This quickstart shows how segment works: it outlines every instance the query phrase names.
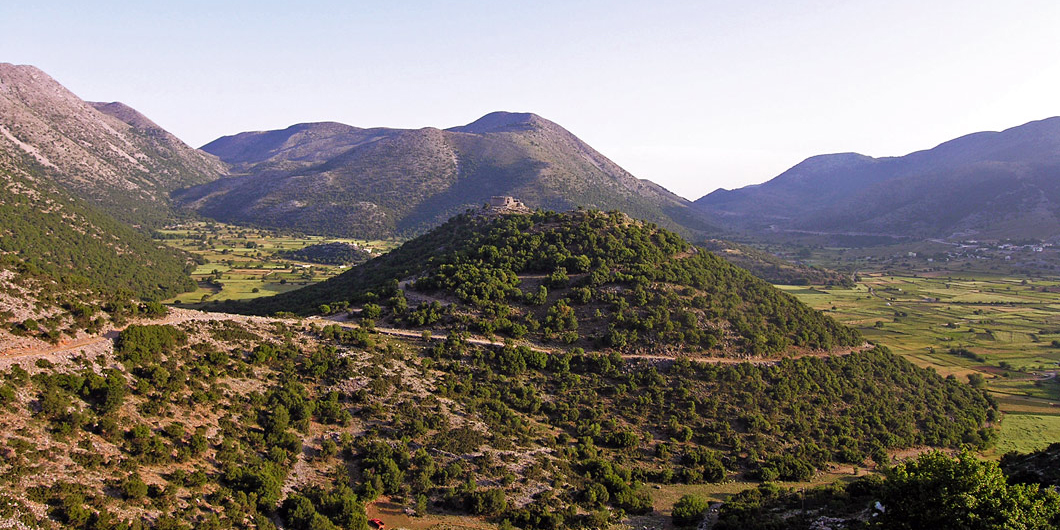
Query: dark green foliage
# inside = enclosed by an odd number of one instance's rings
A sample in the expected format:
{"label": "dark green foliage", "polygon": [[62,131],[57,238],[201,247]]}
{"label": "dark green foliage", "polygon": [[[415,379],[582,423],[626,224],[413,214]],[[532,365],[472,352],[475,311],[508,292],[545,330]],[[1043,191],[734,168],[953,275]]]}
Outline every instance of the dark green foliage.
{"label": "dark green foliage", "polygon": [[[983,427],[996,406],[981,390],[941,377],[929,370],[921,369],[882,348],[830,358],[784,359],[773,365],[695,363],[680,359],[668,367],[626,363],[618,356],[576,354],[567,356],[543,355],[526,348],[507,347],[497,350],[473,350],[466,365],[448,361],[442,393],[480,412],[494,434],[517,437],[526,430],[524,422],[515,420],[514,410],[527,413],[595,446],[591,449],[616,456],[655,438],[658,426],[675,425],[691,429],[691,439],[653,462],[679,470],[663,480],[691,483],[724,481],[727,465],[753,470],[764,480],[805,480],[832,461],[861,463],[881,450],[923,445],[956,447],[968,443],[987,448],[994,440],[994,431]],[[739,453],[752,455],[741,463]],[[442,437],[434,445],[447,443]]]}
{"label": "dark green foliage", "polygon": [[1048,486],[1060,486],[1060,443],[1054,443],[1044,449],[1026,454],[1013,452],[1003,455],[1000,464],[1005,473],[1015,482],[1032,484],[1036,483]]}
{"label": "dark green foliage", "polygon": [[148,485],[142,480],[138,474],[131,474],[121,483],[120,487],[122,494],[128,499],[141,499],[147,495],[148,491]]}
{"label": "dark green foliage", "polygon": [[694,495],[684,495],[672,506],[672,521],[675,526],[686,527],[692,527],[698,525],[709,508],[709,502],[702,498]]}
{"label": "dark green foliage", "polygon": [[970,359],[981,363],[986,361],[986,359],[980,355],[973,352],[963,347],[959,347],[957,348],[949,348],[948,352],[949,354]]}
{"label": "dark green foliage", "polygon": [[1055,528],[1060,524],[1060,494],[1036,485],[1017,484],[1009,485],[997,462],[980,460],[969,452],[964,452],[954,459],[936,451],[912,461],[899,464],[889,471],[880,493],[880,501],[886,509],[878,521],[885,529],[910,530],[926,528],[957,528],[973,530],[984,530],[1000,528],[1044,529]]}
{"label": "dark green foliage", "polygon": [[719,509],[719,518],[713,529],[718,530],[810,530],[812,522],[822,515],[852,521],[849,528],[864,528],[854,517],[871,506],[879,489],[879,477],[870,476],[856,481],[848,486],[841,483],[799,491],[781,488],[769,482],[728,497]]}
{"label": "dark green foliage", "polygon": [[768,458],[759,464],[758,475],[759,479],[767,482],[779,480],[786,481],[806,481],[812,478],[815,471],[813,465],[803,460],[792,455],[776,455]]}
{"label": "dark green foliage", "polygon": [[[1056,528],[1060,520],[1060,495],[1039,485],[1010,484],[996,462],[980,460],[965,450],[954,458],[938,452],[928,453],[884,471],[883,475],[869,475],[848,484],[840,483],[799,491],[765,484],[730,497],[720,508],[717,530],[810,530],[821,517],[839,519],[836,525],[846,528],[878,528],[882,530],[943,529],[979,530],[1008,528],[1037,529]],[[883,511],[875,509],[878,501]]]}
{"label": "dark green foliage", "polygon": [[289,528],[323,529],[369,530],[363,504],[349,487],[340,485],[328,490],[317,487],[308,488],[302,492],[292,494],[284,501],[281,511]]}
{"label": "dark green foliage", "polygon": [[463,454],[469,453],[478,449],[484,441],[482,434],[472,428],[466,427],[460,427],[439,434],[435,441],[435,446],[452,453]]}
{"label": "dark green foliage", "polygon": [[[0,224],[6,231],[0,239],[0,266],[14,269],[25,279],[44,279],[54,283],[46,288],[56,292],[83,291],[94,293],[88,300],[126,300],[133,298],[164,299],[195,288],[185,271],[186,259],[180,252],[158,246],[146,236],[79,200],[71,198],[64,193],[39,181],[31,181],[0,169],[0,177],[9,184],[0,188]],[[13,185],[35,190],[35,195],[13,192]]]}
{"label": "dark green foliage", "polygon": [[345,265],[362,263],[371,258],[371,253],[352,244],[338,242],[310,245],[298,250],[281,251],[274,254],[275,258],[301,261],[331,265]]}
{"label": "dark green foliage", "polygon": [[182,331],[170,325],[130,325],[118,335],[115,345],[115,351],[121,360],[132,365],[140,365],[150,362],[158,362],[164,352],[184,343],[187,335]]}
{"label": "dark green foliage", "polygon": [[4,383],[0,385],[0,407],[6,406],[15,402],[16,398],[15,390],[9,383]]}
{"label": "dark green foliage", "polygon": [[[37,501],[47,503],[48,515],[55,521],[59,522],[62,527],[83,530],[100,530],[104,529],[123,530],[143,530],[154,528],[159,530],[170,529],[185,529],[190,527],[164,515],[153,525],[137,519],[124,520],[104,508],[100,498],[95,496],[83,485],[64,482],[57,482],[49,488],[37,487],[30,491],[30,497]],[[7,516],[2,512],[10,506],[0,506],[0,516]],[[51,524],[38,526],[50,528]],[[24,517],[22,522],[27,522]]]}
{"label": "dark green foliage", "polygon": [[692,483],[699,482],[707,482],[712,483],[721,482],[726,476],[726,470],[717,452],[703,447],[690,446],[683,454],[681,460],[681,470],[686,482]]}
{"label": "dark green foliage", "polygon": [[505,495],[503,491],[492,487],[491,489],[479,490],[473,492],[468,499],[468,511],[473,514],[490,516],[504,513],[508,507],[508,503]]}
{"label": "dark green foliage", "polygon": [[[336,302],[369,302],[398,293],[398,281],[417,277],[412,287],[420,292],[449,294],[478,315],[469,321],[443,315],[440,307],[423,306],[397,320],[414,326],[440,322],[450,327],[572,344],[601,345],[623,350],[652,349],[725,350],[750,355],[775,355],[792,347],[827,349],[861,344],[860,334],[799,303],[794,298],[709,253],[696,250],[674,233],[632,220],[622,214],[585,211],[566,214],[546,212],[489,219],[464,215],[388,254],[323,283],[281,295],[225,307],[262,314],[286,311],[309,313]],[[543,284],[526,285],[519,275],[544,276]],[[608,328],[600,336],[590,336],[584,329]]]}

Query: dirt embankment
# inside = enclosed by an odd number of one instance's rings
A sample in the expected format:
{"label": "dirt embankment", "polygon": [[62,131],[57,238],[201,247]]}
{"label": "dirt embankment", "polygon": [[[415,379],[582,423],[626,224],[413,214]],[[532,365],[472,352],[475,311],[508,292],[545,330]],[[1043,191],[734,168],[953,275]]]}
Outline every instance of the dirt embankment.
{"label": "dirt embankment", "polygon": [[10,342],[0,344],[0,370],[8,369],[12,364],[32,363],[39,359],[43,359],[53,362],[60,362],[76,355],[83,355],[91,359],[99,355],[112,352],[114,340],[120,331],[132,324],[167,324],[174,325],[192,321],[208,321],[227,320],[250,324],[261,324],[278,320],[271,318],[207,312],[176,308],[171,308],[166,316],[158,319],[137,319],[123,326],[117,327],[112,326],[94,335],[82,334],[54,345],[38,340]]}

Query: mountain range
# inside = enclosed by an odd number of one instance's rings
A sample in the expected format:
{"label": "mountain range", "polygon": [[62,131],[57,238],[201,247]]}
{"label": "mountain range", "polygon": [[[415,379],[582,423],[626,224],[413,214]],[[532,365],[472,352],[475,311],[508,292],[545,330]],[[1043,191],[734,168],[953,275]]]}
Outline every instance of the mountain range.
{"label": "mountain range", "polygon": [[569,210],[579,207],[619,210],[688,234],[712,230],[691,208],[690,202],[651,182],[639,180],[557,124],[531,113],[493,112],[469,124],[444,130],[431,128],[413,130],[380,128],[364,129],[336,123],[305,123],[282,130],[243,133],[218,139],[201,148],[231,165],[231,176],[176,192],[179,203],[217,220],[335,235],[371,238],[415,235],[438,225],[455,214],[481,205],[495,195],[515,196],[531,208]]}
{"label": "mountain range", "polygon": [[[649,181],[636,178],[560,126],[532,113],[493,112],[467,125],[445,129],[359,128],[332,122],[299,124],[280,130],[225,136],[195,150],[143,115],[123,103],[86,103],[36,67],[0,64],[0,168],[5,178],[3,215],[8,220],[0,246],[6,269],[93,289],[119,282],[138,296],[158,298],[190,287],[181,273],[189,257],[158,247],[144,231],[186,214],[185,207],[211,219],[322,234],[364,237],[410,237],[428,232],[453,215],[481,205],[494,195],[514,195],[532,208],[563,211],[579,208],[622,211],[701,242],[722,227],[734,235],[781,236],[802,232],[833,234],[879,234],[916,238],[1053,238],[1060,230],[1060,118],[1050,118],[1003,131],[971,134],[903,157],[875,158],[852,153],[814,156],[765,183],[734,190],[718,190],[692,203]],[[732,260],[752,258],[749,247],[734,252],[729,243],[722,255]],[[29,249],[50,238],[49,252],[33,254]],[[759,275],[786,270],[781,264],[771,263]],[[22,276],[7,278],[11,291]]]}
{"label": "mountain range", "polygon": [[281,130],[235,133],[193,150],[145,116],[122,103],[86,103],[39,69],[0,63],[0,147],[72,195],[129,224],[153,226],[173,217],[175,205],[217,220],[330,235],[372,238],[409,237],[426,232],[455,214],[480,205],[494,195],[514,195],[530,207],[563,211],[581,207],[623,211],[697,239],[723,232],[772,236],[802,232],[928,238],[1049,238],[1060,231],[1060,187],[1054,177],[1060,169],[1060,117],[1041,120],[1003,131],[971,134],[907,156],[875,158],[851,152],[811,157],[768,182],[733,190],[718,189],[692,203],[647,180],[638,179],[557,124],[531,113],[494,112],[464,126],[441,129],[362,128],[331,122],[298,124]]}
{"label": "mountain range", "polygon": [[718,190],[695,201],[695,206],[712,220],[728,229],[754,234],[805,232],[859,235],[886,235],[919,238],[1053,238],[1060,232],[1060,150],[1060,116],[996,132],[979,132],[948,141],[934,148],[899,157],[875,158],[854,153],[813,156],[765,183],[732,190]]}

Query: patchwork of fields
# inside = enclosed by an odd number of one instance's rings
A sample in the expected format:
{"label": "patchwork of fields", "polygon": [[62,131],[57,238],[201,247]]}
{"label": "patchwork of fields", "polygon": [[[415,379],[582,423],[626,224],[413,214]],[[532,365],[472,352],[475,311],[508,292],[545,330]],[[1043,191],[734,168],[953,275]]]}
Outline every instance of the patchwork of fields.
{"label": "patchwork of fields", "polygon": [[817,287],[780,286],[804,302],[831,315],[838,320],[860,329],[867,339],[884,344],[919,365],[933,368],[941,374],[965,379],[971,374],[981,374],[992,395],[998,400],[1005,415],[998,445],[994,452],[999,455],[1010,450],[1025,451],[1040,448],[1060,439],[1060,385],[1055,377],[1060,365],[1060,282],[1020,279],[998,276],[943,273],[930,276],[866,274],[854,289],[828,289]]}
{"label": "patchwork of fields", "polygon": [[278,234],[274,232],[214,223],[191,223],[157,232],[165,244],[187,251],[201,258],[205,263],[197,266],[192,275],[199,287],[196,291],[184,293],[166,302],[191,307],[210,301],[249,299],[294,290],[326,279],[347,270],[345,266],[320,264],[294,260],[278,256],[280,252],[297,250],[320,243],[341,242],[355,244],[379,254],[396,247],[398,243],[394,241],[375,241]]}

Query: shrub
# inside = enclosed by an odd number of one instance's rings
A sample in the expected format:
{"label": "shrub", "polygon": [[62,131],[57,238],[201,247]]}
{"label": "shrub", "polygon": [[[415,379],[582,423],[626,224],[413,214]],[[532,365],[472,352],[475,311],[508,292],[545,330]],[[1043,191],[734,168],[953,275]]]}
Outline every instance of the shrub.
{"label": "shrub", "polygon": [[141,478],[138,474],[134,473],[128,476],[120,485],[120,489],[123,495],[127,499],[142,499],[148,494],[148,486]]}
{"label": "shrub", "polygon": [[672,518],[674,526],[688,527],[697,526],[702,519],[709,507],[708,501],[700,497],[693,495],[684,495],[673,505],[672,512]]}

